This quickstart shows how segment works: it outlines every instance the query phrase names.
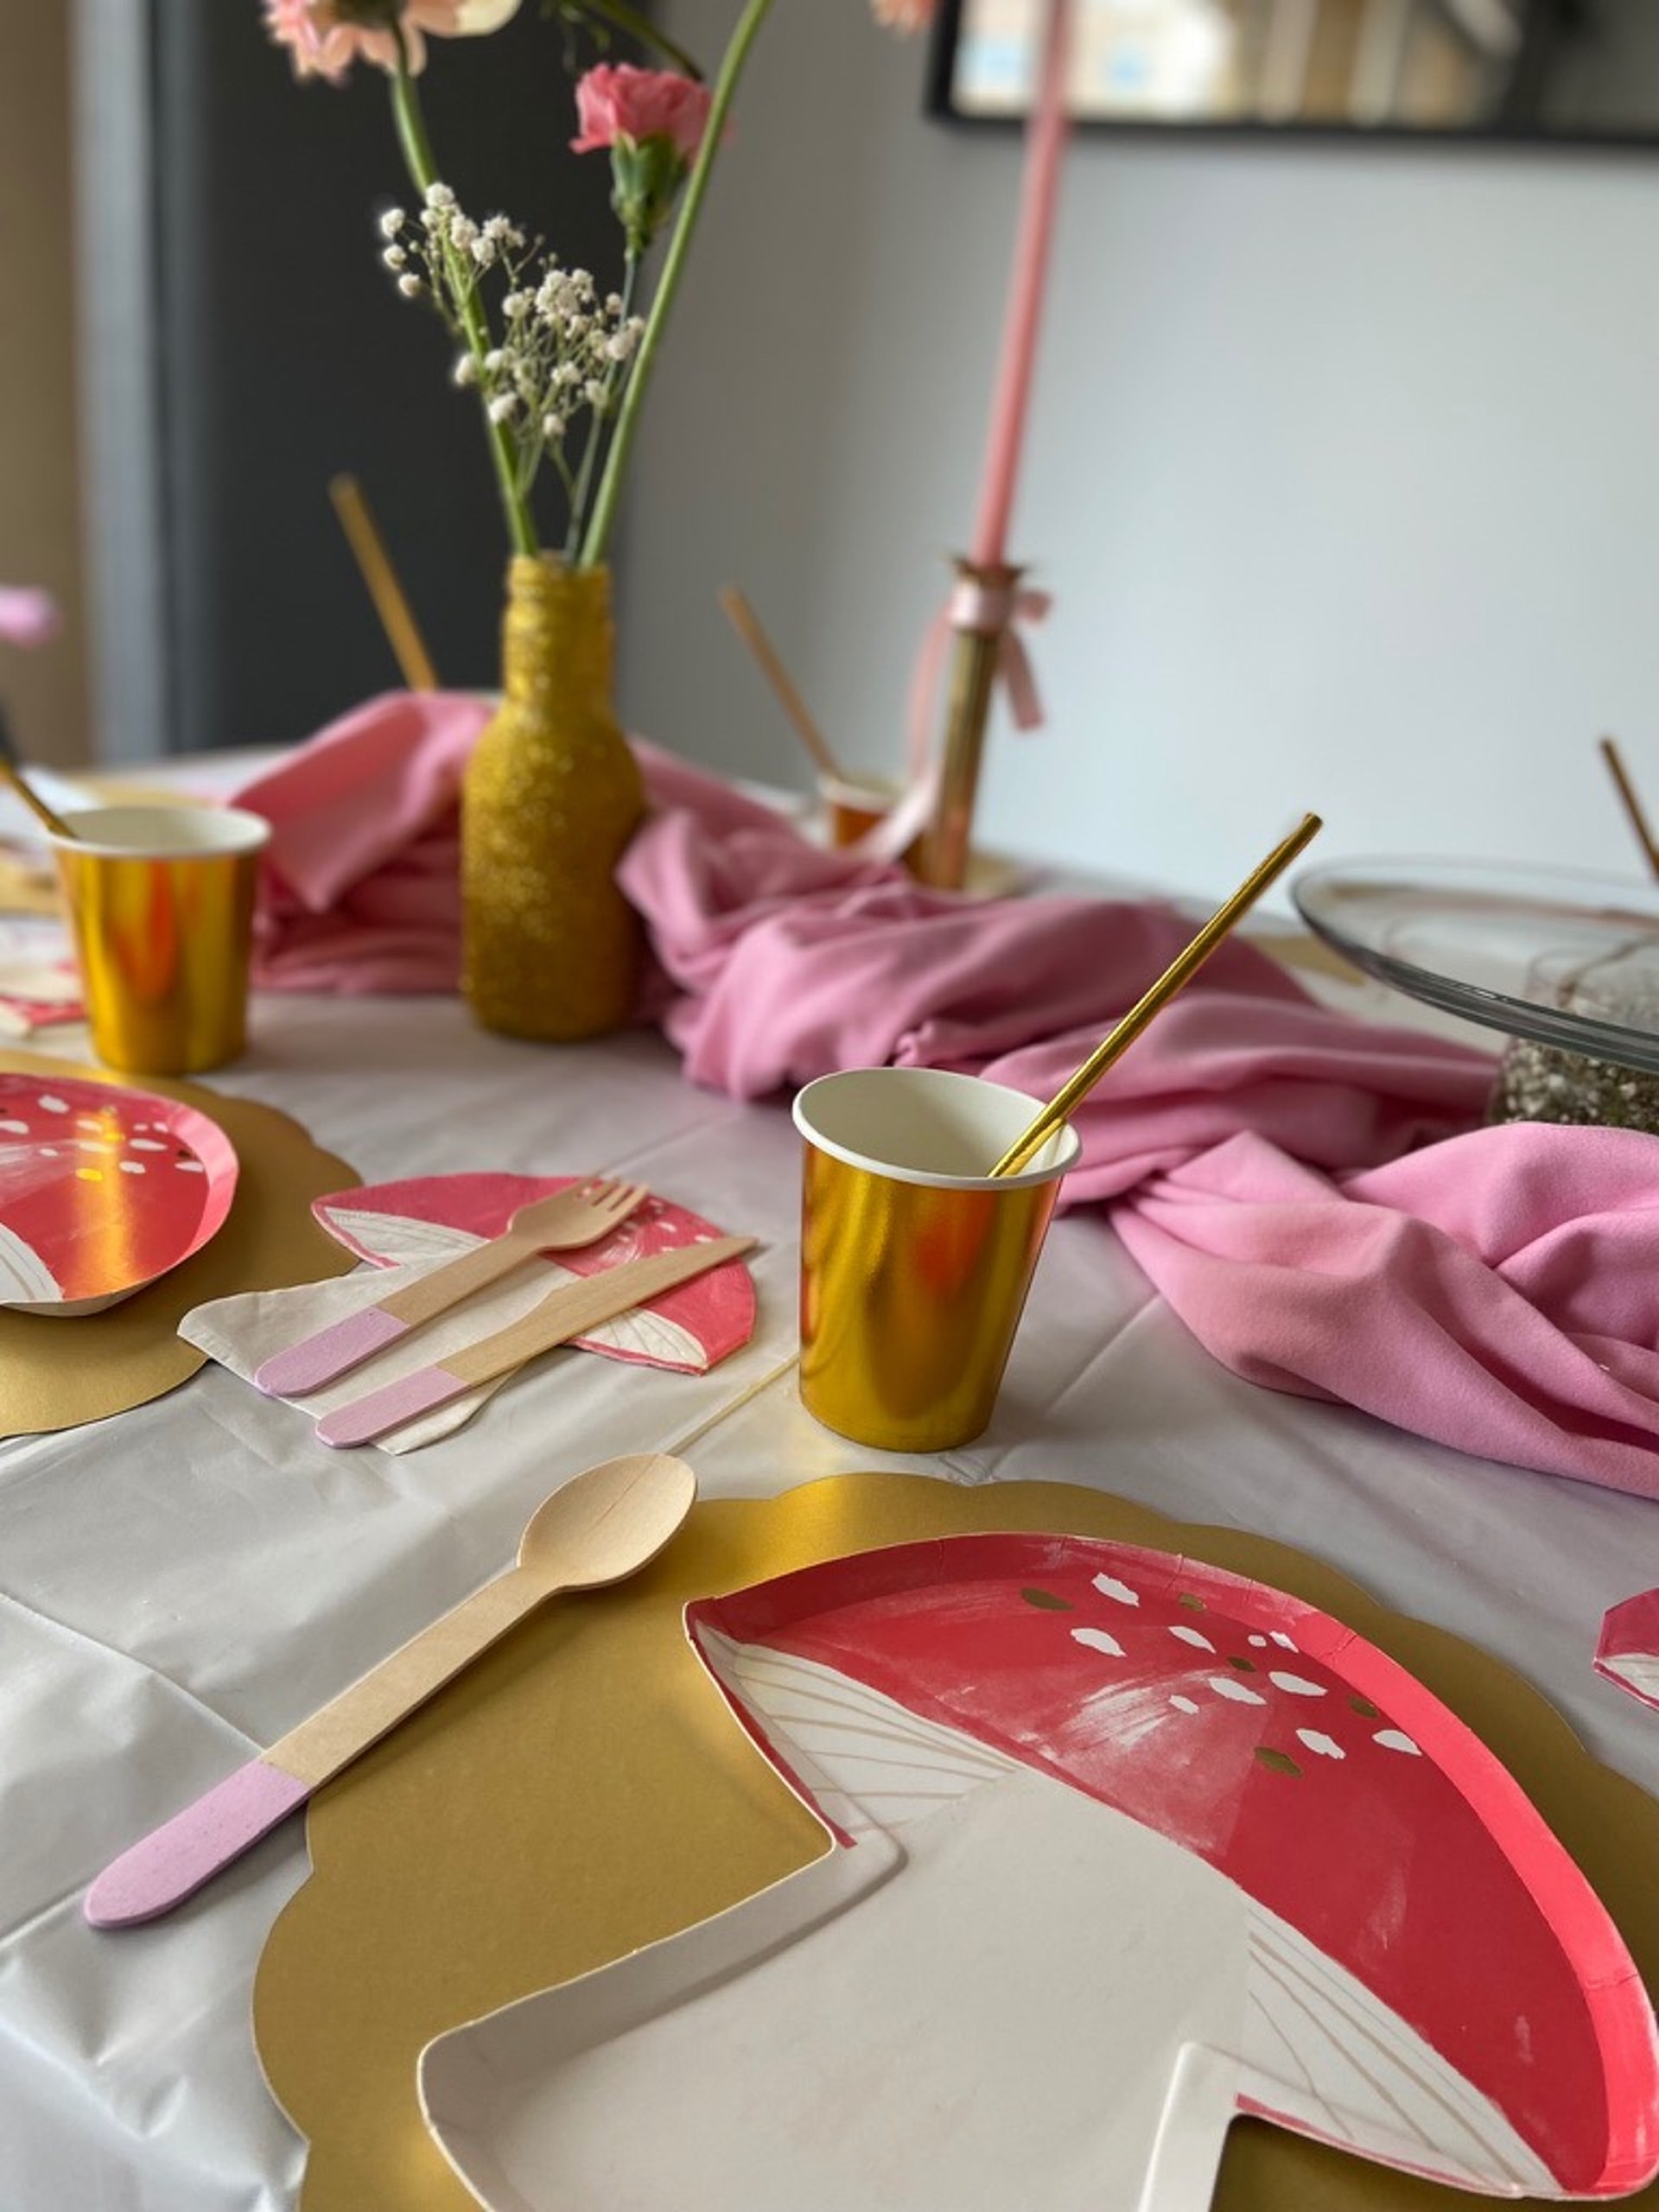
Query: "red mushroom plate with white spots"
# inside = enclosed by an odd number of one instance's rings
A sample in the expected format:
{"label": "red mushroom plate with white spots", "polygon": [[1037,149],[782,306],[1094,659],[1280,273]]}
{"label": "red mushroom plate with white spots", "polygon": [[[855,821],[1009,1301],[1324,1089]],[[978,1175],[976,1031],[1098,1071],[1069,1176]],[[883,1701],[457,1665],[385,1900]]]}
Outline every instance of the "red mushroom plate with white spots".
{"label": "red mushroom plate with white spots", "polygon": [[130,1296],[201,1249],[223,1224],[234,1197],[238,1167],[230,1140],[205,1114],[180,1102],[118,1085],[0,1071],[0,1307],[57,1317],[94,1313]]}
{"label": "red mushroom plate with white spots", "polygon": [[421,2058],[427,2121],[457,2173],[493,2212],[674,2205],[677,2212],[826,2212],[848,2205],[935,2212],[1205,2212],[1230,2119],[1247,2112],[1387,2164],[1501,2198],[1594,2199],[1632,2194],[1659,2172],[1659,2054],[1652,2008],[1624,1942],[1586,1879],[1499,1761],[1426,1687],[1332,1617],[1227,1572],[1141,1548],[1081,1538],[991,1534],[909,1544],[813,1567],[687,1609],[691,1642],[749,1737],[827,1830],[830,1848],[809,1867],[708,1921],[436,2039]]}

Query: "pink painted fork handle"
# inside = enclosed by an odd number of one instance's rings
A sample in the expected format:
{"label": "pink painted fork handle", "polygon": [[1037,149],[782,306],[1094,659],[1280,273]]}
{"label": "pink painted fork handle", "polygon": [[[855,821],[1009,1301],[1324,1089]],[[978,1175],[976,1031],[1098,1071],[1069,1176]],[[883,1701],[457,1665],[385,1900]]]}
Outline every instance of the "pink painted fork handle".
{"label": "pink painted fork handle", "polygon": [[169,1911],[270,1831],[309,1798],[312,1786],[256,1758],[111,1862],[92,1884],[83,1904],[85,1916],[94,1927],[114,1928],[140,1923]]}
{"label": "pink painted fork handle", "polygon": [[330,1325],[269,1357],[256,1370],[252,1378],[257,1388],[269,1395],[285,1397],[302,1395],[322,1386],[409,1332],[409,1325],[374,1306]]}

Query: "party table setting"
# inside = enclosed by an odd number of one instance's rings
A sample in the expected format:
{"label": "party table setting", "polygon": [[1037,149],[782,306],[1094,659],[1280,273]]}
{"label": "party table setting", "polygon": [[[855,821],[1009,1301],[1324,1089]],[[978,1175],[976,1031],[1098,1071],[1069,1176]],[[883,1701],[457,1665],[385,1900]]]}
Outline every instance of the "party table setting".
{"label": "party table setting", "polygon": [[[39,773],[6,734],[0,1003],[0,2207],[176,2212],[575,2212],[580,2208],[1405,2208],[1659,2197],[1659,1314],[1652,883],[1306,856],[1322,824],[1287,794],[1201,906],[1007,863],[976,815],[980,761],[997,718],[1041,719],[1027,633],[1050,611],[1007,546],[1066,125],[1067,0],[1047,8],[976,526],[918,652],[892,775],[848,773],[740,592],[719,595],[811,756],[817,805],[734,783],[615,719],[608,553],[637,418],[767,0],[746,0],[711,75],[626,7],[574,0],[576,148],[610,159],[626,274],[613,294],[444,181],[420,90],[448,39],[502,29],[517,0],[266,0],[267,27],[309,97],[380,79],[415,202],[378,219],[383,274],[443,324],[477,410],[509,543],[499,692],[444,687],[358,486],[333,491],[404,679],[282,751],[157,765],[134,789]],[[49,602],[0,592],[0,651],[52,649]]]}

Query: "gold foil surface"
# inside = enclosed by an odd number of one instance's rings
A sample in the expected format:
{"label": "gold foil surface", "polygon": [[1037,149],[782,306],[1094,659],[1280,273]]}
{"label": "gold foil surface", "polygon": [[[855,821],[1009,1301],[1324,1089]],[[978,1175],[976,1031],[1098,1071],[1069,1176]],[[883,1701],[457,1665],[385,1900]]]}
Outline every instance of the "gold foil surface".
{"label": "gold foil surface", "polygon": [[645,808],[642,778],[612,709],[613,636],[607,570],[568,571],[552,559],[517,556],[509,566],[509,600],[504,620],[504,701],[470,756],[462,787],[463,989],[474,1016],[486,1027],[533,1039],[570,1042],[617,1028],[633,1014],[643,942],[640,922],[615,883],[616,866]]}
{"label": "gold foil surface", "polygon": [[871,1447],[912,1452],[942,1450],[969,1442],[988,1423],[1059,1186],[1058,1179],[1036,1186],[938,1190],[856,1168],[808,1143],[804,1147],[800,1291],[801,1393],[808,1411],[836,1432]]}
{"label": "gold foil surface", "polygon": [[252,921],[259,853],[197,853],[166,859],[59,847],[57,852],[59,871],[76,942],[85,1006],[95,1051],[106,1067],[137,1073],[188,1073],[220,1066],[239,1056],[245,1047]]}
{"label": "gold foil surface", "polygon": [[[927,1477],[867,1473],[819,1480],[768,1500],[704,1501],[652,1567],[616,1589],[556,1599],[311,1802],[308,1831],[314,1872],[277,1920],[259,1964],[253,2003],[256,2041],[274,2092],[310,2145],[301,2212],[468,2212],[474,2202],[427,2134],[417,2101],[416,2061],[431,2037],[693,1923],[806,1864],[822,1849],[822,1832],[766,1766],[690,1653],[680,1622],[685,1603],[861,1548],[974,1530],[1041,1530],[1109,1537],[1185,1554],[1263,1580],[1335,1613],[1414,1672],[1474,1727],[1515,1774],[1608,1904],[1651,1989],[1659,1987],[1659,1804],[1594,1761],[1539,1695],[1496,1661],[1450,1635],[1387,1611],[1331,1568],[1281,1546],[1230,1529],[1182,1525],[1122,1499],[1059,1483],[1012,1483],[964,1489]],[[1214,2204],[1224,2212],[1473,2212],[1492,2201],[1409,2177],[1249,2120],[1231,2127]],[[983,2083],[982,2094],[1019,2098],[1014,2081]],[[1659,2186],[1627,2202],[1659,2212]]]}
{"label": "gold foil surface", "polygon": [[[60,1431],[127,1410],[173,1389],[204,1365],[207,1355],[176,1336],[178,1320],[194,1306],[232,1294],[278,1287],[346,1273],[356,1259],[321,1230],[309,1212],[313,1198],[357,1184],[359,1177],[343,1160],[317,1147],[302,1126],[276,1109],[176,1080],[146,1077],[141,1088],[191,1105],[217,1123],[233,1145],[239,1163],[237,1190],[229,1216],[212,1240],[188,1260],[122,1302],[97,1313],[67,1316],[0,1311],[0,1437]],[[0,1052],[0,1070],[58,1080],[111,1081],[108,1070],[39,1055]]]}

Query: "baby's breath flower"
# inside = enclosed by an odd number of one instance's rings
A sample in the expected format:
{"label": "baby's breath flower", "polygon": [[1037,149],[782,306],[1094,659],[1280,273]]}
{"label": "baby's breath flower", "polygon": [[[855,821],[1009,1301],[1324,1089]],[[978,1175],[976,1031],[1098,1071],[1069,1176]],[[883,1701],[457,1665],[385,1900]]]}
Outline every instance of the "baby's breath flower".
{"label": "baby's breath flower", "polygon": [[[517,496],[526,499],[544,461],[555,467],[579,506],[617,410],[645,325],[628,314],[623,295],[601,292],[590,271],[567,268],[499,213],[477,223],[461,209],[450,188],[439,183],[427,189],[416,219],[392,209],[380,219],[381,256],[402,296],[429,302],[456,342],[449,372],[455,386],[475,391],[515,474]],[[573,433],[583,441],[580,456],[566,456]]]}

